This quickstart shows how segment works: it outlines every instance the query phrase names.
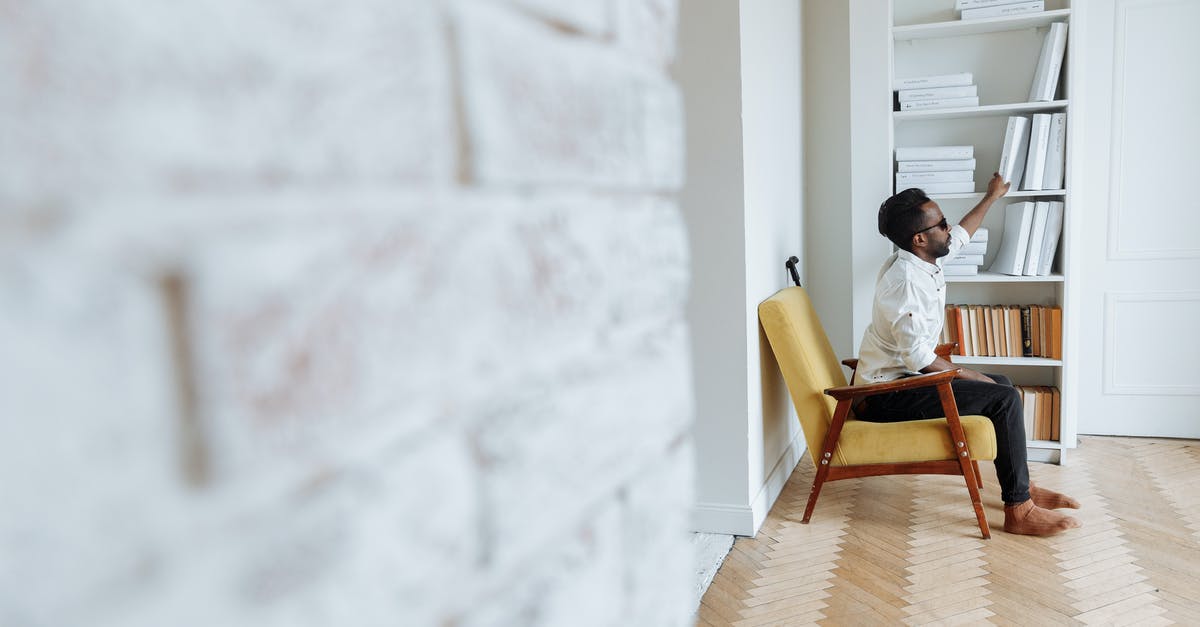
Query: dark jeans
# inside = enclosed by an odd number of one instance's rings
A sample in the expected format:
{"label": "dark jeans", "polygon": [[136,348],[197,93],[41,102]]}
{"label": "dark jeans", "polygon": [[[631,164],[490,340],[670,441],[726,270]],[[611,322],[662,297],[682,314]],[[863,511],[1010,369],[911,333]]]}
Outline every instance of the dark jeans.
{"label": "dark jeans", "polygon": [[[1029,480],[1026,443],[1021,395],[1004,375],[988,374],[997,384],[960,379],[952,380],[952,387],[959,415],[985,415],[993,424],[997,441],[997,454],[995,465],[1002,492],[1002,499],[1006,505],[1016,504],[1029,499]],[[867,397],[858,419],[875,422],[895,422],[946,416],[934,387],[913,389]]]}

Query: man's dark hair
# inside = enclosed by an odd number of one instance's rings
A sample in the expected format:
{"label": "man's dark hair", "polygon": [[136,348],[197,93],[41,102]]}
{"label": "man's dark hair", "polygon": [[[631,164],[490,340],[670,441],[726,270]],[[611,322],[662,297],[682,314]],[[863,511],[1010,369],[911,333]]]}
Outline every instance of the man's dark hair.
{"label": "man's dark hair", "polygon": [[898,193],[884,201],[879,208],[878,217],[878,231],[901,249],[911,252],[911,245],[912,235],[923,227],[924,213],[920,207],[931,199],[921,190],[917,188],[910,188]]}

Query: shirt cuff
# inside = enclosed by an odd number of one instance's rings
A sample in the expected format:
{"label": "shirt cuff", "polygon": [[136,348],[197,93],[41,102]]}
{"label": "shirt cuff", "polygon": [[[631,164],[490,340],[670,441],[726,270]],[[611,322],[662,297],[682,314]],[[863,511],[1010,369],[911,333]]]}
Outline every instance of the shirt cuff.
{"label": "shirt cuff", "polygon": [[913,372],[920,372],[922,368],[929,366],[936,360],[937,356],[933,350],[925,347],[918,347],[910,352],[905,354],[902,358],[905,364],[906,368]]}

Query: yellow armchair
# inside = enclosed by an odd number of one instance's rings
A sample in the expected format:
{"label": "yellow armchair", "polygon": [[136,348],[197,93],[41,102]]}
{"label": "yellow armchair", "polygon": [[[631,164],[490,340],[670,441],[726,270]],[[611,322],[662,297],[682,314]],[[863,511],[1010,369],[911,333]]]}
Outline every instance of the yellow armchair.
{"label": "yellow armchair", "polygon": [[[950,382],[958,371],[918,375],[884,383],[850,387],[808,297],[803,287],[787,287],[758,305],[759,319],[781,370],[797,412],[816,474],[802,522],[809,522],[824,481],[893,474],[947,474],[963,476],[984,539],[991,537],[978,492],[982,485],[977,460],[995,460],[997,449],[994,430],[987,416],[959,416]],[[865,396],[924,386],[935,386],[945,412],[944,417],[882,424],[855,420],[851,407]],[[950,344],[937,351],[948,358]],[[845,365],[855,368],[856,360],[845,360]]]}

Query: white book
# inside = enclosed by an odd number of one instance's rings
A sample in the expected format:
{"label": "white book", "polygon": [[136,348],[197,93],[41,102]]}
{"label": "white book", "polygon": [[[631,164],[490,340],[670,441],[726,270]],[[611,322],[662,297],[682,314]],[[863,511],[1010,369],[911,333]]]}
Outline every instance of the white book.
{"label": "white book", "polygon": [[936,160],[902,161],[898,161],[898,172],[904,173],[909,172],[930,172],[964,170],[974,170],[976,167],[976,159],[970,159]]}
{"label": "white book", "polygon": [[959,86],[943,87],[920,89],[903,89],[898,91],[898,98],[901,103],[912,101],[948,98],[973,97],[978,95],[976,85],[967,85],[965,86]]}
{"label": "white book", "polygon": [[991,271],[1003,274],[1018,276],[1023,274],[1025,260],[1034,210],[1034,202],[1022,202],[1008,205],[1006,209],[1004,228],[999,250],[990,267]]}
{"label": "white book", "polygon": [[1030,231],[1030,235],[1023,275],[1028,276],[1036,276],[1040,267],[1040,256],[1043,250],[1043,243],[1046,233],[1047,219],[1049,211],[1049,201],[1037,201],[1035,205]]}
{"label": "white book", "polygon": [[1041,189],[1046,190],[1063,189],[1064,180],[1065,164],[1066,113],[1053,113],[1051,118],[1044,175]]}
{"label": "white book", "polygon": [[961,10],[961,20],[968,20],[1010,16],[1040,12],[1044,11],[1044,0],[1031,0],[1033,1]]}
{"label": "white book", "polygon": [[1018,189],[1024,168],[1029,136],[1029,119],[1022,116],[1009,116],[998,171],[1004,181],[1011,184],[1011,188]]}
{"label": "white book", "polygon": [[896,161],[902,161],[955,160],[974,159],[974,146],[940,146],[918,147],[896,147]]}
{"label": "white book", "polygon": [[972,181],[966,181],[964,182],[954,182],[932,183],[922,185],[921,188],[926,194],[942,194],[965,193],[974,193],[976,184]]}
{"label": "white book", "polygon": [[1030,129],[1030,136],[1024,175],[1021,189],[1027,190],[1038,191],[1042,189],[1050,133],[1051,115],[1044,113],[1033,114]]}
{"label": "white book", "polygon": [[1050,274],[1052,265],[1056,252],[1063,224],[1065,204],[1061,201],[1050,201],[1045,231],[1042,244],[1042,250],[1040,256],[1040,264],[1037,274],[1042,277]]}
{"label": "white book", "polygon": [[978,274],[978,266],[972,265],[952,265],[943,265],[942,269],[944,276],[973,276]]}
{"label": "white book", "polygon": [[1055,22],[1050,25],[1050,29],[1045,36],[1030,91],[1029,102],[1053,101],[1055,95],[1065,51],[1067,30],[1067,24],[1062,22]]}
{"label": "white book", "polygon": [[946,259],[944,263],[948,265],[974,265],[979,266],[984,263],[984,255],[980,254],[976,254],[964,255],[960,254]]}
{"label": "white book", "polygon": [[986,254],[987,242],[982,242],[970,241],[961,248],[958,252],[959,255],[981,255]]}
{"label": "white book", "polygon": [[969,107],[975,107],[979,106],[979,97],[973,97],[950,98],[946,98],[922,100],[913,100],[905,102],[901,102],[900,107],[901,111],[924,110]]}
{"label": "white book", "polygon": [[1021,3],[1028,0],[956,0],[955,5],[955,9],[961,11],[965,9],[969,9]]}
{"label": "white book", "polygon": [[966,86],[973,84],[973,74],[969,72],[951,74],[894,79],[893,90],[922,89],[941,87]]}
{"label": "white book", "polygon": [[918,186],[922,184],[932,183],[974,181],[974,172],[970,170],[955,171],[918,172],[898,173],[895,176],[896,184],[898,188],[906,186]]}
{"label": "white book", "polygon": [[987,227],[982,226],[977,228],[975,232],[971,237],[969,241],[972,242],[987,242],[988,238],[989,232]]}

